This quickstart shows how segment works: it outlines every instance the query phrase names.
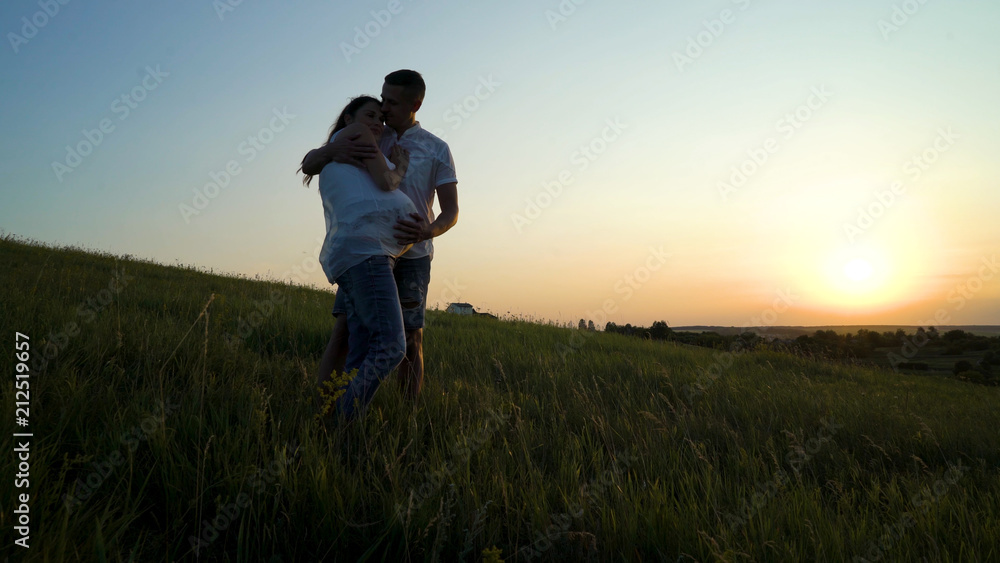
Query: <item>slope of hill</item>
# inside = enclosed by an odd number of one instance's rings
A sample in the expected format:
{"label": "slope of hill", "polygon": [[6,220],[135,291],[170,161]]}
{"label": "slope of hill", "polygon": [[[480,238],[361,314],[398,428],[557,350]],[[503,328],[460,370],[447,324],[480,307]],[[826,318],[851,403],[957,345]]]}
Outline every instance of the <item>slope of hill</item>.
{"label": "slope of hill", "polygon": [[[345,428],[313,421],[311,381],[331,328],[332,293],[36,245],[0,240],[0,310],[9,382],[16,379],[15,340],[30,342],[30,412],[27,427],[17,427],[14,385],[2,385],[6,475],[19,472],[14,452],[28,440],[30,488],[6,478],[0,486],[3,555],[30,560],[241,561],[480,560],[495,547],[506,561],[830,561],[1000,561],[1000,391],[941,378],[897,375],[827,364],[770,352],[733,355],[622,336],[431,312],[425,334],[427,383],[417,407],[405,403],[391,380],[379,391],[367,417]],[[28,510],[30,548],[15,546],[23,506]]]}

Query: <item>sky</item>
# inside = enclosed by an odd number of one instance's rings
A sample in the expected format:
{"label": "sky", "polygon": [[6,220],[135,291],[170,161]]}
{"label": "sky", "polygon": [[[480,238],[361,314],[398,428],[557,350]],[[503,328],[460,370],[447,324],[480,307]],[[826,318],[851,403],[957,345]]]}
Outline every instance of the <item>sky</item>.
{"label": "sky", "polygon": [[376,0],[363,2],[190,0],[166,3],[62,0],[9,0],[0,5],[3,135],[0,139],[0,230],[41,241],[301,283],[332,290],[317,262],[325,227],[320,197],[295,174],[304,153],[318,146],[350,96],[380,93],[384,75],[405,67],[421,72],[428,86],[417,120],[449,144],[457,166],[460,214],[455,228],[436,239],[428,306],[467,301],[482,311],[563,322],[585,318],[596,323],[746,326],[856,324],[956,325],[1000,323],[1000,184],[1000,5],[994,0],[845,0],[841,2],[734,0],[687,2]]}

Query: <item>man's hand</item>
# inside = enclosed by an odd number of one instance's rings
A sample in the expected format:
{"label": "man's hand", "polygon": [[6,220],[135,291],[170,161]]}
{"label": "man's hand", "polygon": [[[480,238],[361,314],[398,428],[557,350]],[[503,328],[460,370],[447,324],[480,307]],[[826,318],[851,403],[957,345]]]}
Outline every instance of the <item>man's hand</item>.
{"label": "man's hand", "polygon": [[457,182],[453,182],[439,185],[436,190],[441,210],[433,223],[428,223],[427,219],[416,213],[409,214],[412,220],[398,219],[394,229],[396,230],[395,237],[400,244],[415,244],[441,235],[448,231],[457,223],[458,211]]}
{"label": "man's hand", "polygon": [[434,237],[430,223],[423,217],[417,213],[410,213],[411,220],[399,218],[394,228],[397,231],[394,236],[399,244],[415,244]]}
{"label": "man's hand", "polygon": [[360,134],[356,134],[349,137],[340,136],[331,143],[328,143],[325,148],[327,153],[332,161],[363,167],[364,165],[362,161],[382,155],[376,146],[362,142]]}
{"label": "man's hand", "polygon": [[302,169],[303,173],[309,175],[318,175],[327,164],[334,161],[354,165],[360,167],[364,167],[363,161],[380,155],[378,148],[360,141],[360,135],[356,134],[349,137],[340,136],[332,142],[311,151],[303,158]]}

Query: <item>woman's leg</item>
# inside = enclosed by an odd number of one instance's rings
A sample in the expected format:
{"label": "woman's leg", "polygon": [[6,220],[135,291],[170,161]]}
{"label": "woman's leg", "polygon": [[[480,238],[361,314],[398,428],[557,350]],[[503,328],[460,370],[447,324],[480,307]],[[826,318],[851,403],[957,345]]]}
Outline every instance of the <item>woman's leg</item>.
{"label": "woman's leg", "polygon": [[392,258],[377,255],[348,270],[338,281],[342,291],[347,291],[347,324],[350,335],[348,359],[344,367],[345,371],[359,370],[337,402],[337,409],[350,419],[355,416],[355,400],[363,410],[370,402],[379,385],[402,360],[406,347],[401,309],[392,269]]}

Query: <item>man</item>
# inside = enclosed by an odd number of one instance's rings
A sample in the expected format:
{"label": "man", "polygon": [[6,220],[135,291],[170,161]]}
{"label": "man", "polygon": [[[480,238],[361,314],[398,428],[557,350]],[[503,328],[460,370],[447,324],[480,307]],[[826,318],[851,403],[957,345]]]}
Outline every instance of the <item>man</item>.
{"label": "man", "polygon": [[[423,375],[422,333],[433,250],[432,239],[446,232],[456,224],[458,215],[457,180],[453,158],[447,143],[420,127],[415,115],[421,105],[425,92],[425,84],[420,74],[411,70],[400,70],[386,75],[382,90],[382,111],[386,126],[380,142],[381,153],[388,155],[397,143],[409,152],[409,166],[399,189],[412,199],[418,210],[410,219],[400,219],[395,227],[397,240],[403,244],[413,244],[410,250],[396,261],[394,274],[402,308],[406,341],[405,355],[398,371],[398,381],[406,397],[415,401],[422,387]],[[357,136],[351,138],[340,138],[308,153],[303,160],[302,173],[316,175],[331,161],[361,165],[361,160],[375,155],[375,148],[360,145]],[[349,337],[344,320],[346,312],[343,292],[338,292],[333,312],[337,321],[320,365],[317,383],[321,390],[334,370],[342,372],[347,354]],[[436,195],[442,212],[436,218],[433,209]]]}

